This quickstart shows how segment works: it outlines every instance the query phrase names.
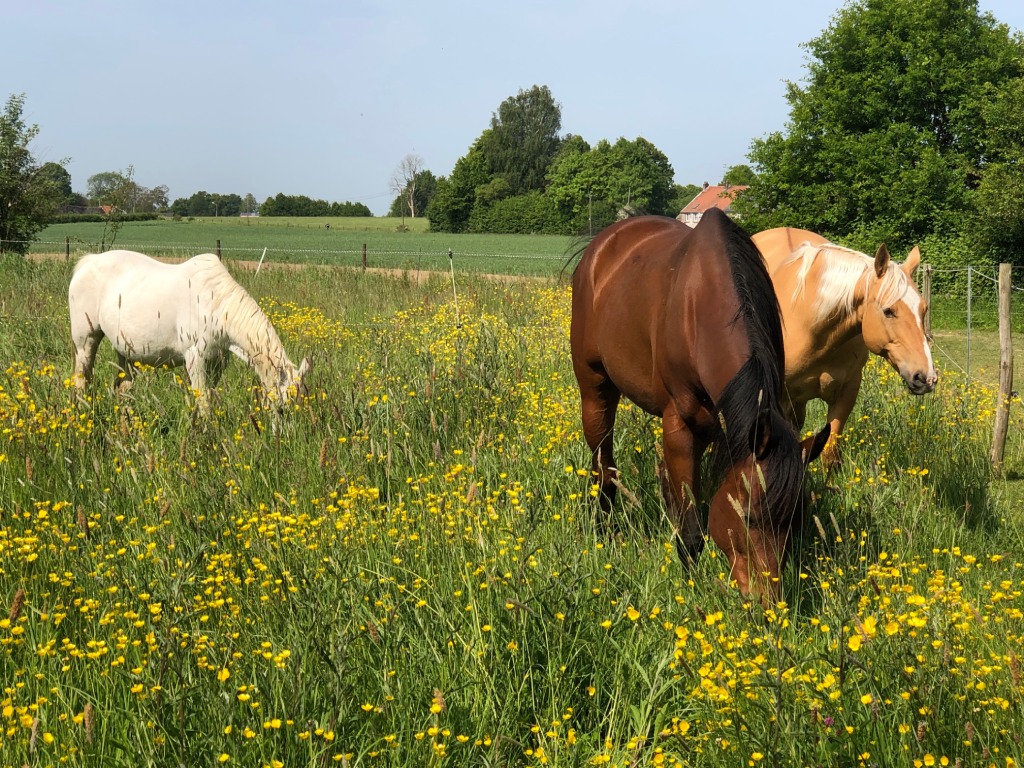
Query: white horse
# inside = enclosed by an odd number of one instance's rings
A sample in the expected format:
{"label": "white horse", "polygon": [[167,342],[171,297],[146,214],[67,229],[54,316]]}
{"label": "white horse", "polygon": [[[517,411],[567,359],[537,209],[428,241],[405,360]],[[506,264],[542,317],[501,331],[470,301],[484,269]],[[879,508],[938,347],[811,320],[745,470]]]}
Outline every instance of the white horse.
{"label": "white horse", "polygon": [[208,413],[207,380],[215,387],[231,352],[249,364],[258,375],[269,400],[283,404],[296,395],[304,394],[304,380],[312,365],[307,358],[297,367],[290,361],[276,331],[255,300],[234,280],[215,254],[201,254],[181,264],[167,264],[133,251],[116,250],[84,256],[76,265],[69,286],[70,327],[75,353],[73,382],[81,390],[90,380],[100,340],[106,335],[114,347],[120,372],[115,387],[130,385],[134,374],[133,361],[153,365],[185,366],[190,387],[196,392],[200,412]]}

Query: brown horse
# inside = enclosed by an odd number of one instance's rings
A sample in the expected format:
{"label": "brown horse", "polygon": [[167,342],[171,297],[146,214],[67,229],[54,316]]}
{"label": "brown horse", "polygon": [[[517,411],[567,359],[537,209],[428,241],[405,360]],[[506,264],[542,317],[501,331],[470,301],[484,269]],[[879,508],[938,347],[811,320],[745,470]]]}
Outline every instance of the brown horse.
{"label": "brown horse", "polygon": [[742,593],[777,597],[791,526],[800,519],[806,463],[819,454],[828,436],[827,428],[801,444],[782,410],[783,339],[778,304],[762,259],[748,236],[717,209],[709,209],[694,230],[671,218],[645,216],[620,221],[601,231],[587,247],[573,275],[571,334],[572,363],[580,388],[584,435],[593,453],[593,470],[600,487],[602,509],[610,509],[618,483],[612,448],[616,408],[622,394],[649,413],[663,418],[664,463],[659,472],[680,558],[685,564],[698,558],[705,540],[696,505],[701,492],[700,461],[709,444],[712,448],[712,480],[720,484],[710,504],[708,527],[712,539],[729,557],[731,573]]}
{"label": "brown horse", "polygon": [[828,404],[827,417],[833,435],[821,460],[830,467],[840,460],[838,438],[855,404],[869,351],[884,357],[899,373],[912,393],[920,395],[934,390],[937,376],[923,325],[926,304],[917,291],[912,276],[920,261],[920,252],[915,246],[902,266],[894,263],[883,243],[873,259],[864,254],[834,245],[814,232],[790,228],[778,228],[755,234],[752,239],[764,256],[778,296],[783,319],[786,356],[786,384],[791,402],[791,419],[798,428],[803,425],[807,402],[818,397]]}

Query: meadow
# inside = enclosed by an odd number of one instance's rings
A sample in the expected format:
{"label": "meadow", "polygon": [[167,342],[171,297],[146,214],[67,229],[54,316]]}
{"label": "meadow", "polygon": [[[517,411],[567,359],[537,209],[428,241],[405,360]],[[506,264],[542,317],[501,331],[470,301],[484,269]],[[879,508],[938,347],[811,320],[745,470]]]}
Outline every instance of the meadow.
{"label": "meadow", "polygon": [[1016,488],[1024,462],[1020,402],[1015,401],[1005,473],[993,477],[987,458],[995,393],[984,383],[944,374],[934,395],[912,399],[893,371],[874,358],[844,441],[845,463],[829,476],[811,466],[812,511],[795,561],[784,572],[784,600],[765,612],[730,589],[722,556],[710,545],[693,570],[683,571],[670,542],[655,475],[659,423],[626,403],[620,409],[617,450],[626,491],[611,520],[597,519],[568,353],[569,291],[564,282],[494,280],[463,272],[426,278],[334,269],[234,270],[274,322],[294,360],[314,356],[311,397],[277,419],[263,408],[245,366],[230,366],[215,395],[212,417],[199,420],[180,371],[141,370],[130,392],[114,397],[112,353],[104,346],[95,385],[82,395],[71,388],[66,292],[70,263],[5,259],[0,274],[0,765],[759,766],[1010,766],[1024,763],[1020,729],[1024,696],[1024,517]]}

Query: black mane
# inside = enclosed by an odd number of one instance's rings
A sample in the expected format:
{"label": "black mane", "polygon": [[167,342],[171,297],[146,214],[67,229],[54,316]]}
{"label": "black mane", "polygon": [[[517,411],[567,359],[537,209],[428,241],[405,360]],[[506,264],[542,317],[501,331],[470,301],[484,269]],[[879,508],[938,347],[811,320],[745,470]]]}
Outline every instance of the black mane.
{"label": "black mane", "polygon": [[744,325],[748,334],[751,356],[725,387],[717,403],[717,433],[713,441],[712,475],[717,484],[732,465],[752,454],[758,442],[759,419],[763,419],[771,435],[764,453],[765,517],[776,523],[783,523],[801,498],[805,469],[795,431],[783,414],[785,360],[781,317],[779,303],[762,256],[745,231],[715,208],[704,215],[718,221],[726,240],[726,248],[740,308],[734,321]]}

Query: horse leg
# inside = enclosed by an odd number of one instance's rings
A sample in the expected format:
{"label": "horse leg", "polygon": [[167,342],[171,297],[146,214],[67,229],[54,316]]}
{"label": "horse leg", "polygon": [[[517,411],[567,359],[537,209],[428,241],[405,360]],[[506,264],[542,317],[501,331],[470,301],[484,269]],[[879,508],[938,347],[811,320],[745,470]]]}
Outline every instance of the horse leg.
{"label": "horse leg", "polygon": [[120,352],[117,352],[117,360],[118,372],[116,376],[114,385],[115,391],[123,392],[129,390],[132,384],[135,376],[135,370],[134,366],[128,358]]}
{"label": "horse leg", "polygon": [[663,416],[663,441],[664,459],[659,469],[663,497],[671,520],[677,552],[682,563],[687,566],[697,561],[705,545],[705,535],[702,527],[698,508],[700,489],[698,463],[705,449],[704,444],[696,440],[692,432],[673,410]]}
{"label": "horse leg", "polygon": [[591,376],[581,377],[580,382],[582,421],[584,436],[592,452],[592,473],[598,484],[600,508],[606,513],[610,511],[615,498],[618,472],[614,462],[613,449],[613,431],[617,406],[621,396],[620,392],[603,373],[594,372]]}
{"label": "horse leg", "polygon": [[72,337],[74,349],[74,364],[72,376],[72,381],[75,387],[83,390],[91,380],[95,361],[99,346],[104,334],[97,329],[84,334],[73,333]]}
{"label": "horse leg", "polygon": [[201,416],[205,417],[209,416],[210,408],[206,388],[206,362],[202,354],[195,347],[191,347],[183,353],[186,372],[190,388],[195,397],[198,410]]}
{"label": "horse leg", "polygon": [[831,434],[827,443],[821,454],[821,461],[826,470],[831,470],[839,466],[842,458],[841,453],[840,439],[845,424],[853,410],[858,396],[862,378],[862,371],[858,371],[856,375],[829,393],[827,416]]}

